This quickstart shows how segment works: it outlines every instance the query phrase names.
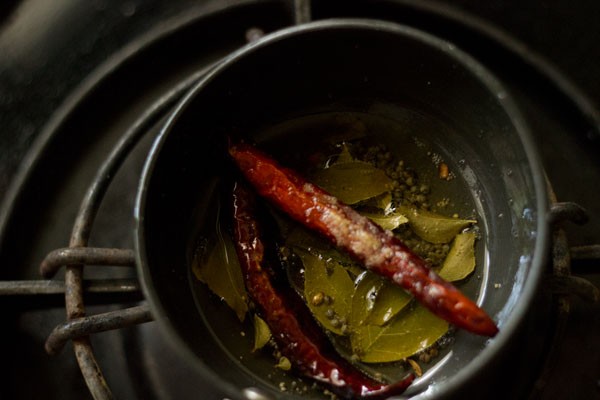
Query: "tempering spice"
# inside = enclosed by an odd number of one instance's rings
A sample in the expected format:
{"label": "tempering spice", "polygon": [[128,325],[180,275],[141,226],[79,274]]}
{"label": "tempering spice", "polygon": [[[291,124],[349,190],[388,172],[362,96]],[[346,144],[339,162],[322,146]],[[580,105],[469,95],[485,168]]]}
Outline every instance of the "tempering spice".
{"label": "tempering spice", "polygon": [[[424,363],[429,363],[437,354],[437,341],[449,332],[449,323],[434,316],[424,308],[417,305],[410,295],[388,280],[369,272],[335,248],[293,224],[279,220],[285,243],[280,250],[287,255],[281,259],[288,271],[288,276],[302,277],[301,282],[292,277],[290,283],[303,298],[307,308],[340,350],[345,348],[350,362],[376,363],[402,361],[409,364],[417,376],[423,372],[413,357]],[[475,267],[474,246],[476,235],[461,233],[477,221],[442,216],[433,212],[429,197],[431,190],[427,183],[420,182],[418,174],[401,160],[397,160],[382,145],[369,145],[359,140],[352,143],[339,143],[338,153],[329,158],[321,157],[325,162],[319,166],[311,166],[311,178],[326,190],[336,193],[339,200],[352,205],[354,209],[390,231],[418,256],[450,280],[459,280],[469,276]],[[281,359],[294,364],[293,357]],[[279,362],[277,367],[288,366]]]}

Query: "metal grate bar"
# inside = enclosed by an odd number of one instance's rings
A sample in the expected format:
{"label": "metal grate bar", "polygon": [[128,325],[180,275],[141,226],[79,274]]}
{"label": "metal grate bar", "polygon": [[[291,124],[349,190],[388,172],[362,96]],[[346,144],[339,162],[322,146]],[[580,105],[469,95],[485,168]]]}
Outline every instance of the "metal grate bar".
{"label": "metal grate bar", "polygon": [[568,318],[571,308],[571,294],[577,294],[583,298],[592,301],[598,301],[600,294],[597,288],[587,280],[572,276],[571,271],[571,251],[566,233],[561,225],[568,221],[578,224],[583,224],[590,220],[586,210],[576,203],[572,202],[558,202],[549,182],[548,183],[548,194],[551,204],[548,221],[552,226],[552,242],[551,251],[552,273],[544,279],[554,295],[557,312],[554,331],[548,339],[552,345],[542,366],[541,371],[533,387],[534,391],[528,398],[532,400],[536,399],[548,380],[557,360],[558,352],[556,344],[561,341],[566,330]]}
{"label": "metal grate bar", "polygon": [[[24,281],[0,281],[0,297],[5,296],[16,296],[47,295],[64,294],[65,290],[65,286],[64,282],[56,280],[26,280]],[[83,282],[83,288],[85,293],[104,293],[108,294],[117,293],[140,293],[139,285],[137,279],[108,279],[106,280],[91,280]]]}
{"label": "metal grate bar", "polygon": [[[26,281],[0,281],[0,307],[9,310],[37,310],[55,308],[64,308],[65,286],[63,280],[28,280]],[[82,282],[86,304],[96,305],[119,304],[132,304],[140,301],[144,298],[137,279],[103,279],[99,280],[86,280]]]}
{"label": "metal grate bar", "polygon": [[[103,198],[113,178],[123,162],[144,134],[163,117],[166,112],[170,109],[198,78],[194,75],[160,98],[128,129],[99,169],[82,202],[74,224],[69,245],[70,248],[86,248],[95,218]],[[94,399],[112,399],[113,397],[94,355],[88,336],[82,336],[73,340],[74,350],[78,364],[81,370],[87,385]],[[66,266],[65,277],[65,305],[68,322],[85,317],[85,309],[83,297],[83,264],[72,264]],[[48,340],[54,340],[52,335]],[[71,250],[75,253],[80,250]],[[57,329],[64,329],[59,326]]]}
{"label": "metal grate bar", "polygon": [[549,216],[549,222],[553,224],[568,220],[579,225],[586,224],[589,220],[589,216],[585,209],[578,204],[573,202],[556,202],[552,204]]}
{"label": "metal grate bar", "polygon": [[88,336],[92,334],[123,328],[142,323],[152,321],[152,316],[147,304],[124,309],[71,320],[60,325],[55,328],[46,341],[45,348],[48,354],[54,355],[59,353],[68,341],[77,338]]}
{"label": "metal grate bar", "polygon": [[73,265],[92,265],[115,266],[122,266],[131,267],[135,266],[135,254],[133,250],[127,249],[101,248],[79,247],[74,248],[63,248],[54,250],[48,254],[41,264],[40,271],[43,277],[48,278],[52,278],[62,266]]}
{"label": "metal grate bar", "polygon": [[600,244],[595,245],[579,246],[571,247],[570,251],[572,259],[583,260],[600,260]]}
{"label": "metal grate bar", "polygon": [[554,293],[565,295],[576,294],[581,298],[591,303],[600,303],[600,290],[586,279],[575,276],[549,276],[547,282]]}
{"label": "metal grate bar", "polygon": [[294,6],[295,24],[298,25],[310,22],[312,18],[311,5],[311,0],[294,0]]}

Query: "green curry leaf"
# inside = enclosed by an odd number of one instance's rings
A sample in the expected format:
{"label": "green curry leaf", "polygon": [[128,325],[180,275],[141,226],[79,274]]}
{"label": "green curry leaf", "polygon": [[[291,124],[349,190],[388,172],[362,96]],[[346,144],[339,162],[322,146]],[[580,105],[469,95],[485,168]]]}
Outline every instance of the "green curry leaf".
{"label": "green curry leaf", "polygon": [[355,161],[349,150],[349,147],[345,142],[342,146],[342,150],[335,161],[336,164],[338,164]]}
{"label": "green curry leaf", "polygon": [[369,271],[364,271],[356,281],[356,289],[353,295],[350,322],[350,328],[352,332],[357,327],[367,324],[381,326],[389,321],[409,303],[412,297],[399,287],[388,280],[377,275]]}
{"label": "green curry leaf", "polygon": [[339,335],[346,334],[344,326],[350,315],[352,295],[354,291],[354,283],[343,266],[335,260],[321,257],[299,249],[297,251],[304,266],[304,296],[307,304],[316,319],[328,330]]}
{"label": "green curry leaf", "polygon": [[376,325],[381,326],[387,323],[410,303],[412,296],[395,284],[388,280],[383,278],[379,278],[383,280],[383,284],[378,293],[375,304],[366,322],[371,325]]}
{"label": "green curry leaf", "polygon": [[220,228],[218,228],[218,240],[210,250],[207,256],[196,259],[192,267],[192,271],[199,280],[207,285],[211,291],[224,300],[235,312],[240,321],[243,321],[248,310],[247,299],[247,295],[239,262],[234,245],[230,237],[226,234],[222,234]]}
{"label": "green curry leaf", "polygon": [[393,362],[407,358],[429,347],[442,337],[448,330],[448,323],[432,314],[421,305],[415,303],[414,308],[398,315],[389,323],[383,326],[371,325],[362,326],[353,331],[351,337],[351,343],[354,354],[358,355],[361,361],[367,363]]}
{"label": "green curry leaf", "polygon": [[392,180],[386,175],[384,171],[367,162],[359,161],[343,161],[345,162],[335,163],[328,168],[318,171],[313,177],[313,182],[324,189],[343,202],[349,204],[355,204],[382,194],[390,190]]}
{"label": "green curry leaf", "polygon": [[476,238],[476,234],[473,232],[465,232],[457,235],[454,240],[447,256],[441,268],[438,273],[442,278],[448,281],[457,281],[465,278],[474,271],[476,263],[474,248]]}
{"label": "green curry leaf", "polygon": [[365,216],[383,228],[389,230],[393,230],[404,224],[408,222],[408,218],[402,214],[394,213],[386,214],[388,215],[381,214],[362,212],[361,214]]}
{"label": "green curry leaf", "polygon": [[413,207],[400,206],[399,212],[406,216],[411,227],[418,236],[431,243],[449,243],[458,234],[464,229],[477,221],[473,220],[468,220],[448,217],[427,211],[423,210],[418,210]]}
{"label": "green curry leaf", "polygon": [[383,285],[383,280],[375,274],[368,271],[363,271],[356,280],[356,288],[352,297],[352,307],[349,321],[352,331],[356,327],[363,325],[373,310],[379,291]]}
{"label": "green curry leaf", "polygon": [[265,321],[254,313],[253,323],[254,329],[254,341],[253,352],[257,351],[266,345],[269,341],[271,337],[271,333],[270,329]]}

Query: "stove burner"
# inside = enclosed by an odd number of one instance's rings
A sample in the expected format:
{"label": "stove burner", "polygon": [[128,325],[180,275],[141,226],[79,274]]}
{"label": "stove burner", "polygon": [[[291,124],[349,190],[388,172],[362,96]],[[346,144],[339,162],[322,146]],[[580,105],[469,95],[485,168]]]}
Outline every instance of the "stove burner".
{"label": "stove burner", "polygon": [[[115,61],[110,68],[97,70],[92,87],[83,88],[76,100],[65,108],[59,121],[48,127],[47,142],[40,146],[9,207],[2,214],[3,220],[0,231],[3,258],[24,265],[43,258],[41,273],[46,279],[59,274],[57,280],[41,281],[33,279],[0,281],[0,297],[20,311],[39,310],[58,306],[64,293],[67,321],[57,326],[45,342],[49,354],[57,354],[68,340],[73,341],[77,360],[89,390],[95,399],[112,399],[111,384],[120,380],[105,379],[103,372],[115,375],[103,367],[106,355],[93,351],[90,335],[115,329],[122,331],[129,346],[131,326],[151,321],[152,317],[132,270],[135,262],[127,234],[101,235],[113,228],[114,219],[106,217],[115,201],[124,199],[120,208],[128,209],[132,198],[116,193],[136,180],[136,174],[128,171],[132,164],[138,166],[161,121],[192,85],[220,58],[247,41],[257,40],[265,33],[296,23],[303,23],[314,17],[325,18],[330,16],[326,7],[312,11],[308,1],[295,0],[291,11],[277,2],[266,2],[262,5],[231,5],[225,10],[199,12],[194,18],[184,17],[151,39],[138,43],[138,49]],[[395,12],[386,16],[384,12],[374,17],[411,23],[464,45],[485,61],[492,63],[499,57],[508,57],[518,65],[529,64],[530,68],[520,71],[526,77],[514,78],[515,70],[495,71],[510,83],[530,116],[540,110],[546,111],[532,116],[534,128],[553,126],[557,137],[575,127],[574,132],[591,132],[598,129],[596,114],[581,97],[572,93],[545,68],[539,68],[539,60],[533,63],[507,38],[500,42],[487,31],[478,31],[470,19],[458,19],[427,7],[403,6],[399,3],[389,7]],[[589,215],[575,203],[560,203],[555,200],[550,217],[554,226],[553,273],[548,275],[548,284],[553,295],[551,325],[553,333],[544,344],[543,366],[528,389],[532,398],[541,396],[551,378],[571,310],[573,293],[595,303],[599,303],[598,289],[587,280],[572,275],[573,262],[584,260],[600,261],[600,245],[569,246],[570,231],[564,226],[567,221],[582,223]],[[117,106],[108,108],[117,116],[128,114],[121,126],[108,136],[116,143],[109,155],[105,156],[108,140],[104,140],[101,126],[91,137],[95,144],[87,144],[85,139],[72,133],[98,118],[94,113],[95,106],[109,104],[115,85],[126,81],[150,61],[160,55],[184,37],[197,37],[223,25],[240,27],[214,47],[203,48],[201,56],[184,58],[180,69],[176,61],[162,63],[171,69],[158,75],[155,91],[142,101],[135,102],[129,111],[119,110],[130,99],[137,99],[134,86]],[[54,246],[64,235],[49,239],[41,233],[31,235],[34,243],[41,238],[29,256],[24,256],[23,245],[11,247],[30,233],[16,222],[35,201],[37,191],[51,194],[55,199],[49,208],[56,208],[62,199],[69,198],[60,214],[64,221],[60,229],[48,229],[50,236],[73,223],[68,248]],[[55,165],[58,174],[78,163],[88,166],[87,174],[73,178],[86,186],[91,183],[76,214],[73,199],[78,193],[67,195],[49,184],[36,187],[32,182],[44,182],[44,168]],[[141,377],[131,372],[139,382],[151,381],[150,388],[125,389],[126,393],[144,393],[144,398],[161,398],[162,388],[147,377]],[[72,137],[76,138],[67,149],[82,149],[83,154],[70,162],[57,162],[56,151]],[[539,117],[554,111],[554,107],[538,99],[551,92],[565,116],[559,123]],[[86,306],[109,305],[118,309],[86,316]],[[144,344],[156,340],[148,332],[150,324],[138,327],[140,339]],[[24,221],[52,222],[39,211],[33,211]],[[551,181],[564,179],[555,169],[547,168]],[[550,163],[556,154],[542,145],[541,152],[548,151]],[[399,11],[406,11],[412,21],[403,21]],[[142,354],[140,358],[162,363],[148,354]],[[168,371],[156,382],[167,382]],[[102,150],[96,152],[85,150],[94,145]],[[143,81],[155,83],[151,76],[145,76]],[[476,40],[467,42],[468,35],[474,35]],[[61,278],[59,270],[63,265],[66,270]],[[255,16],[264,10],[262,21]],[[94,161],[80,161],[89,155]],[[92,278],[84,280],[84,273],[91,274]],[[59,180],[49,168],[53,180]]]}

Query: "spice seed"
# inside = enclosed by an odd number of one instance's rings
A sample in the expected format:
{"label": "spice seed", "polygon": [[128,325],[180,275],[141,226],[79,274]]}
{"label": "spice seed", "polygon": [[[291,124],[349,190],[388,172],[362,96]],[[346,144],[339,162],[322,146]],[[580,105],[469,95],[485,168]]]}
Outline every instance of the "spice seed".
{"label": "spice seed", "polygon": [[442,162],[442,163],[439,164],[439,177],[442,179],[448,179],[449,175],[449,169],[447,164]]}
{"label": "spice seed", "polygon": [[318,306],[322,304],[324,302],[324,298],[325,296],[323,292],[319,292],[315,294],[312,299],[312,303],[314,306]]}
{"label": "spice seed", "polygon": [[422,370],[419,364],[414,360],[409,358],[407,360],[411,366],[411,367],[414,371],[416,376],[418,377],[422,376]]}

